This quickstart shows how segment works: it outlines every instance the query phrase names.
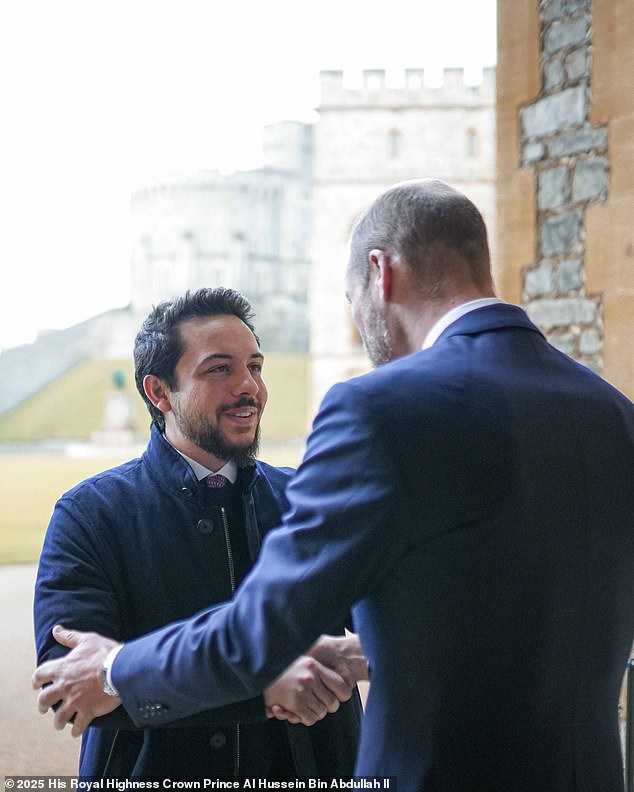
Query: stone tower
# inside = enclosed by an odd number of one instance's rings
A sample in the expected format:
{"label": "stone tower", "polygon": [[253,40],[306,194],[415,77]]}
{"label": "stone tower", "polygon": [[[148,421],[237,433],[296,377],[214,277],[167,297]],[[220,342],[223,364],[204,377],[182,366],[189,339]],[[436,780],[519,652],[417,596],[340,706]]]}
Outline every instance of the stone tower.
{"label": "stone tower", "polygon": [[247,296],[255,308],[258,333],[267,352],[306,352],[308,345],[307,297],[312,149],[312,126],[297,122],[284,122],[264,128],[264,168],[224,175],[216,171],[169,175],[155,179],[139,188],[132,197],[133,256],[132,261],[132,311],[140,322],[155,303],[190,289],[220,285],[237,289]]}

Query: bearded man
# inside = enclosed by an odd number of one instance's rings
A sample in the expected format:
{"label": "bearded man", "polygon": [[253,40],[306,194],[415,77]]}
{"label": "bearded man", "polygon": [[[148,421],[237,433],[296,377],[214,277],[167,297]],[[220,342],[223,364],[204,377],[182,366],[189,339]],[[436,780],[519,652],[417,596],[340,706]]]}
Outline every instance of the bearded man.
{"label": "bearded man", "polygon": [[[122,642],[229,599],[255,561],[263,535],[279,524],[287,505],[284,491],[293,471],[256,461],[261,416],[268,396],[262,373],[264,359],[252,323],[252,308],[244,297],[231,289],[201,289],[157,306],[144,322],[134,343],[135,381],[152,417],[151,439],[143,456],[84,481],[60,498],[54,510],[41,556],[35,596],[35,627],[39,662],[52,659],[68,651],[55,640],[54,626],[58,621],[73,629],[95,629]],[[312,657],[301,657],[261,696],[199,714],[167,728],[155,729],[162,708],[152,701],[144,704],[144,725],[136,728],[122,707],[94,722],[83,737],[79,771],[82,777],[217,777],[327,775],[350,775],[354,765],[360,710],[354,679],[341,668],[338,674]],[[103,690],[116,695],[106,662],[103,669]],[[267,718],[276,712],[291,717],[291,724]],[[311,729],[305,728],[338,709],[337,714]]]}

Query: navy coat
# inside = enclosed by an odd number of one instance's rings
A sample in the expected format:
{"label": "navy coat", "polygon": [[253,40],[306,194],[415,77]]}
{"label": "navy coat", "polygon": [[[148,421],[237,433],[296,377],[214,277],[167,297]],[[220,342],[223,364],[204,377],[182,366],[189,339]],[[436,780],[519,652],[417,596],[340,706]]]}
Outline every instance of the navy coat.
{"label": "navy coat", "polygon": [[[67,652],[50,635],[56,622],[78,630],[94,630],[123,642],[230,598],[231,592],[223,531],[213,522],[212,491],[199,485],[190,467],[154,427],[149,445],[142,457],[86,480],[65,494],[57,503],[45,539],[37,577],[34,609],[38,663]],[[151,729],[147,720],[136,727],[122,708],[96,722],[83,737],[79,772],[84,776],[210,776],[234,766],[236,722],[241,724],[241,767],[257,768],[267,757],[261,730],[285,729],[297,773],[304,775],[352,773],[357,748],[360,711],[358,696],[311,729],[266,720],[262,698],[248,693],[242,701],[194,716],[167,729]],[[262,537],[280,522],[287,503],[284,491],[293,471],[289,468],[276,468],[259,461],[254,466],[238,471],[250,558],[256,559]]]}

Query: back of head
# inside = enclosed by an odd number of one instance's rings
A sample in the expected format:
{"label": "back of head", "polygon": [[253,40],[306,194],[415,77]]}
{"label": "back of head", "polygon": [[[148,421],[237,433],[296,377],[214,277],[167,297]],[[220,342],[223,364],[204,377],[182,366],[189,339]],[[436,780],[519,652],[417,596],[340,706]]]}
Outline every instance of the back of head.
{"label": "back of head", "polygon": [[259,344],[252,322],[254,315],[252,307],[248,300],[237,291],[221,287],[200,289],[193,292],[189,291],[171,300],[158,304],[144,321],[135,339],[134,350],[135,380],[137,389],[145,402],[154,423],[163,431],[164,427],[164,416],[148,399],[143,386],[143,381],[146,376],[152,374],[160,378],[173,390],[177,389],[175,368],[184,351],[179,327],[185,322],[198,318],[222,315],[235,315],[253,332]]}
{"label": "back of head", "polygon": [[442,284],[448,279],[456,276],[467,277],[479,288],[491,288],[490,262],[486,226],[478,209],[465,195],[439,180],[427,179],[400,183],[381,194],[359,220],[353,232],[351,243],[351,265],[357,268],[359,276],[368,277],[368,255],[372,249],[385,250],[397,255],[409,268],[414,286],[427,298],[442,297]]}

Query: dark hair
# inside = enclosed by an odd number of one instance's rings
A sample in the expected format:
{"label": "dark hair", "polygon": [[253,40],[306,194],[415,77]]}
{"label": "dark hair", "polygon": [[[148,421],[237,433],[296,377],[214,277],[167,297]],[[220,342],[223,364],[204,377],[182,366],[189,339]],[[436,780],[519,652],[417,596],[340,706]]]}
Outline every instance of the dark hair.
{"label": "dark hair", "polygon": [[466,262],[475,283],[481,285],[490,281],[490,266],[486,227],[480,212],[465,195],[439,180],[428,179],[401,183],[383,193],[359,219],[352,234],[350,262],[365,288],[369,277],[368,255],[372,249],[389,250],[401,257],[415,276],[415,281],[428,296],[433,296],[444,276],[446,261],[445,251],[454,251]]}
{"label": "dark hair", "polygon": [[252,322],[254,315],[252,307],[248,300],[238,292],[227,288],[203,288],[193,292],[189,291],[179,297],[158,304],[144,321],[135,339],[134,351],[135,380],[137,389],[146,404],[154,423],[162,432],[165,426],[164,415],[150,401],[146,395],[143,386],[144,377],[151,374],[161,378],[172,390],[177,388],[175,369],[184,351],[180,330],[182,323],[195,318],[222,315],[233,315],[239,318],[253,333],[259,345]]}

